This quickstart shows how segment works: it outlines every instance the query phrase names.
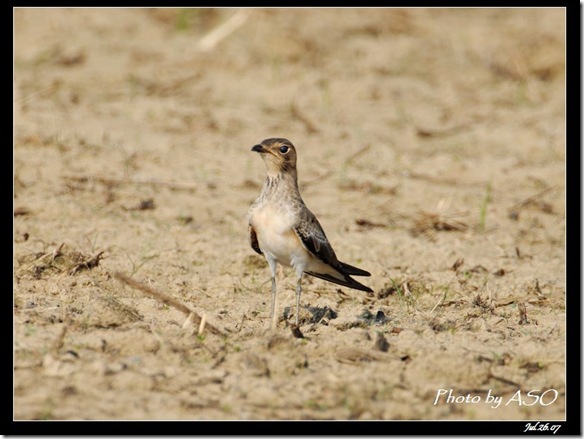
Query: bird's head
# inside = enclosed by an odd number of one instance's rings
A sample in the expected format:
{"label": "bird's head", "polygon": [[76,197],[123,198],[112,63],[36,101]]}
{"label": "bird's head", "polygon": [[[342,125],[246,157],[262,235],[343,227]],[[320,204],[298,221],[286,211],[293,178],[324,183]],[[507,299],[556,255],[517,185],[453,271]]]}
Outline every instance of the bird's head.
{"label": "bird's head", "polygon": [[297,159],[295,147],[289,140],[282,138],[271,138],[263,140],[260,144],[258,144],[252,147],[251,150],[260,154],[266,165],[268,174],[276,175],[282,173],[284,174],[296,172],[296,163]]}

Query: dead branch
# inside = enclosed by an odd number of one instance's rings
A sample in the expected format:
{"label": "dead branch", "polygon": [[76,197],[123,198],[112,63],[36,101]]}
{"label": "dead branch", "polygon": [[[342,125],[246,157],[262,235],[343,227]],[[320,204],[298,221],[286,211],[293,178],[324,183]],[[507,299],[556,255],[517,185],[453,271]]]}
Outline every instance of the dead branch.
{"label": "dead branch", "polygon": [[114,272],[113,277],[135,289],[139,290],[147,296],[158,300],[165,304],[174,308],[185,314],[189,320],[191,319],[201,327],[208,328],[208,331],[216,335],[225,336],[223,332],[209,323],[202,323],[203,319],[201,316],[179,301],[150,287],[138,282],[119,272]]}
{"label": "dead branch", "polygon": [[550,186],[537,193],[536,194],[525,199],[517,203],[509,208],[508,209],[509,214],[513,215],[517,215],[520,210],[534,203],[537,199],[541,197],[547,193],[558,188],[556,184],[555,186]]}
{"label": "dead branch", "polygon": [[241,27],[247,20],[248,14],[244,9],[240,9],[226,21],[201,38],[198,44],[198,48],[202,51],[209,51],[211,50],[224,39],[234,32],[237,28]]}
{"label": "dead branch", "polygon": [[359,157],[364,154],[371,149],[371,144],[367,144],[354,153],[345,160],[344,163],[345,166],[349,165],[353,162]]}
{"label": "dead branch", "polygon": [[99,265],[99,261],[104,253],[104,251],[100,251],[93,256],[86,260],[76,264],[67,274],[72,275],[79,271],[83,269],[90,269],[95,267]]}
{"label": "dead branch", "polygon": [[18,207],[14,208],[13,215],[14,217],[19,216],[28,215],[32,213],[33,212],[29,209],[21,206],[22,207]]}

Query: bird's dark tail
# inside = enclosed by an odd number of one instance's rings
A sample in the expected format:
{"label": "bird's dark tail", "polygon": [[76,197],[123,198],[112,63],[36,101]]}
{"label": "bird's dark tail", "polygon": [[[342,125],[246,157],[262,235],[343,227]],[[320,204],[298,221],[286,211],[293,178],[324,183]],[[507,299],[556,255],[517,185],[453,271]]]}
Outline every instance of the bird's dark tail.
{"label": "bird's dark tail", "polygon": [[[316,273],[312,272],[304,272],[307,274],[320,278],[324,280],[357,290],[368,292],[373,292],[372,289],[362,284],[355,280],[345,273],[342,274],[343,278],[338,278],[333,276],[329,274]],[[367,275],[371,275],[363,270],[352,267],[362,273],[367,273]]]}
{"label": "bird's dark tail", "polygon": [[350,265],[339,261],[345,274],[357,276],[371,276],[371,273],[370,273],[366,271]]}

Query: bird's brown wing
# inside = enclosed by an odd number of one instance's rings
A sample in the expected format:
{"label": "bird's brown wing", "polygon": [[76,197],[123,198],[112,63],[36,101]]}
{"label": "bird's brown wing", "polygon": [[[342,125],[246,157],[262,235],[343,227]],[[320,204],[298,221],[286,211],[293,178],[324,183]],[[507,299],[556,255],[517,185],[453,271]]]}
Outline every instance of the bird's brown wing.
{"label": "bird's brown wing", "polygon": [[314,215],[307,209],[303,209],[301,216],[293,228],[305,249],[321,261],[342,272],[342,267],[320,224]]}
{"label": "bird's brown wing", "polygon": [[252,225],[250,223],[249,226],[249,238],[250,244],[253,250],[257,252],[258,254],[262,255],[263,253],[259,246],[259,245],[256,233]]}
{"label": "bird's brown wing", "polygon": [[369,272],[339,261],[336,256],[320,224],[314,215],[307,209],[303,211],[302,216],[293,228],[305,249],[320,260],[333,268],[338,272],[338,276],[331,275],[330,273],[319,273],[310,271],[306,272],[307,274],[338,284],[355,289],[368,292],[372,292],[373,290],[350,277],[350,275],[369,276]]}
{"label": "bird's brown wing", "polygon": [[350,277],[350,274],[363,275],[370,275],[365,271],[341,262],[337,258],[323,230],[318,221],[310,211],[305,211],[303,220],[298,222],[294,229],[295,232],[305,249],[320,260],[336,270],[338,275],[310,271],[306,271],[307,274],[344,286],[355,289],[368,292],[374,291]]}

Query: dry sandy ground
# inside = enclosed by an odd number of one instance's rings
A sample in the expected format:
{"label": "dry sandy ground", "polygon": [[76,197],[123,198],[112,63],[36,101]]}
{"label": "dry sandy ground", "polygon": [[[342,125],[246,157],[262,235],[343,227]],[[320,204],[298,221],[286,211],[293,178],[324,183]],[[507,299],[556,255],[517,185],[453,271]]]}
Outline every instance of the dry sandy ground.
{"label": "dry sandy ground", "polygon": [[[14,268],[14,419],[80,419],[295,419],[563,420],[566,408],[565,153],[565,14],[563,9],[363,9],[326,10],[20,9],[15,11]],[[371,271],[373,277],[360,279],[376,291],[370,295],[306,277],[300,336],[292,332],[295,276],[286,268],[279,277],[277,333],[268,333],[270,276],[266,263],[248,245],[246,213],[266,174],[263,163],[250,147],[267,137],[288,137],[298,148],[300,187],[305,201],[320,220],[340,259]],[[176,307],[114,277],[118,272],[188,307],[225,335],[213,335],[208,324],[201,335]]]}

